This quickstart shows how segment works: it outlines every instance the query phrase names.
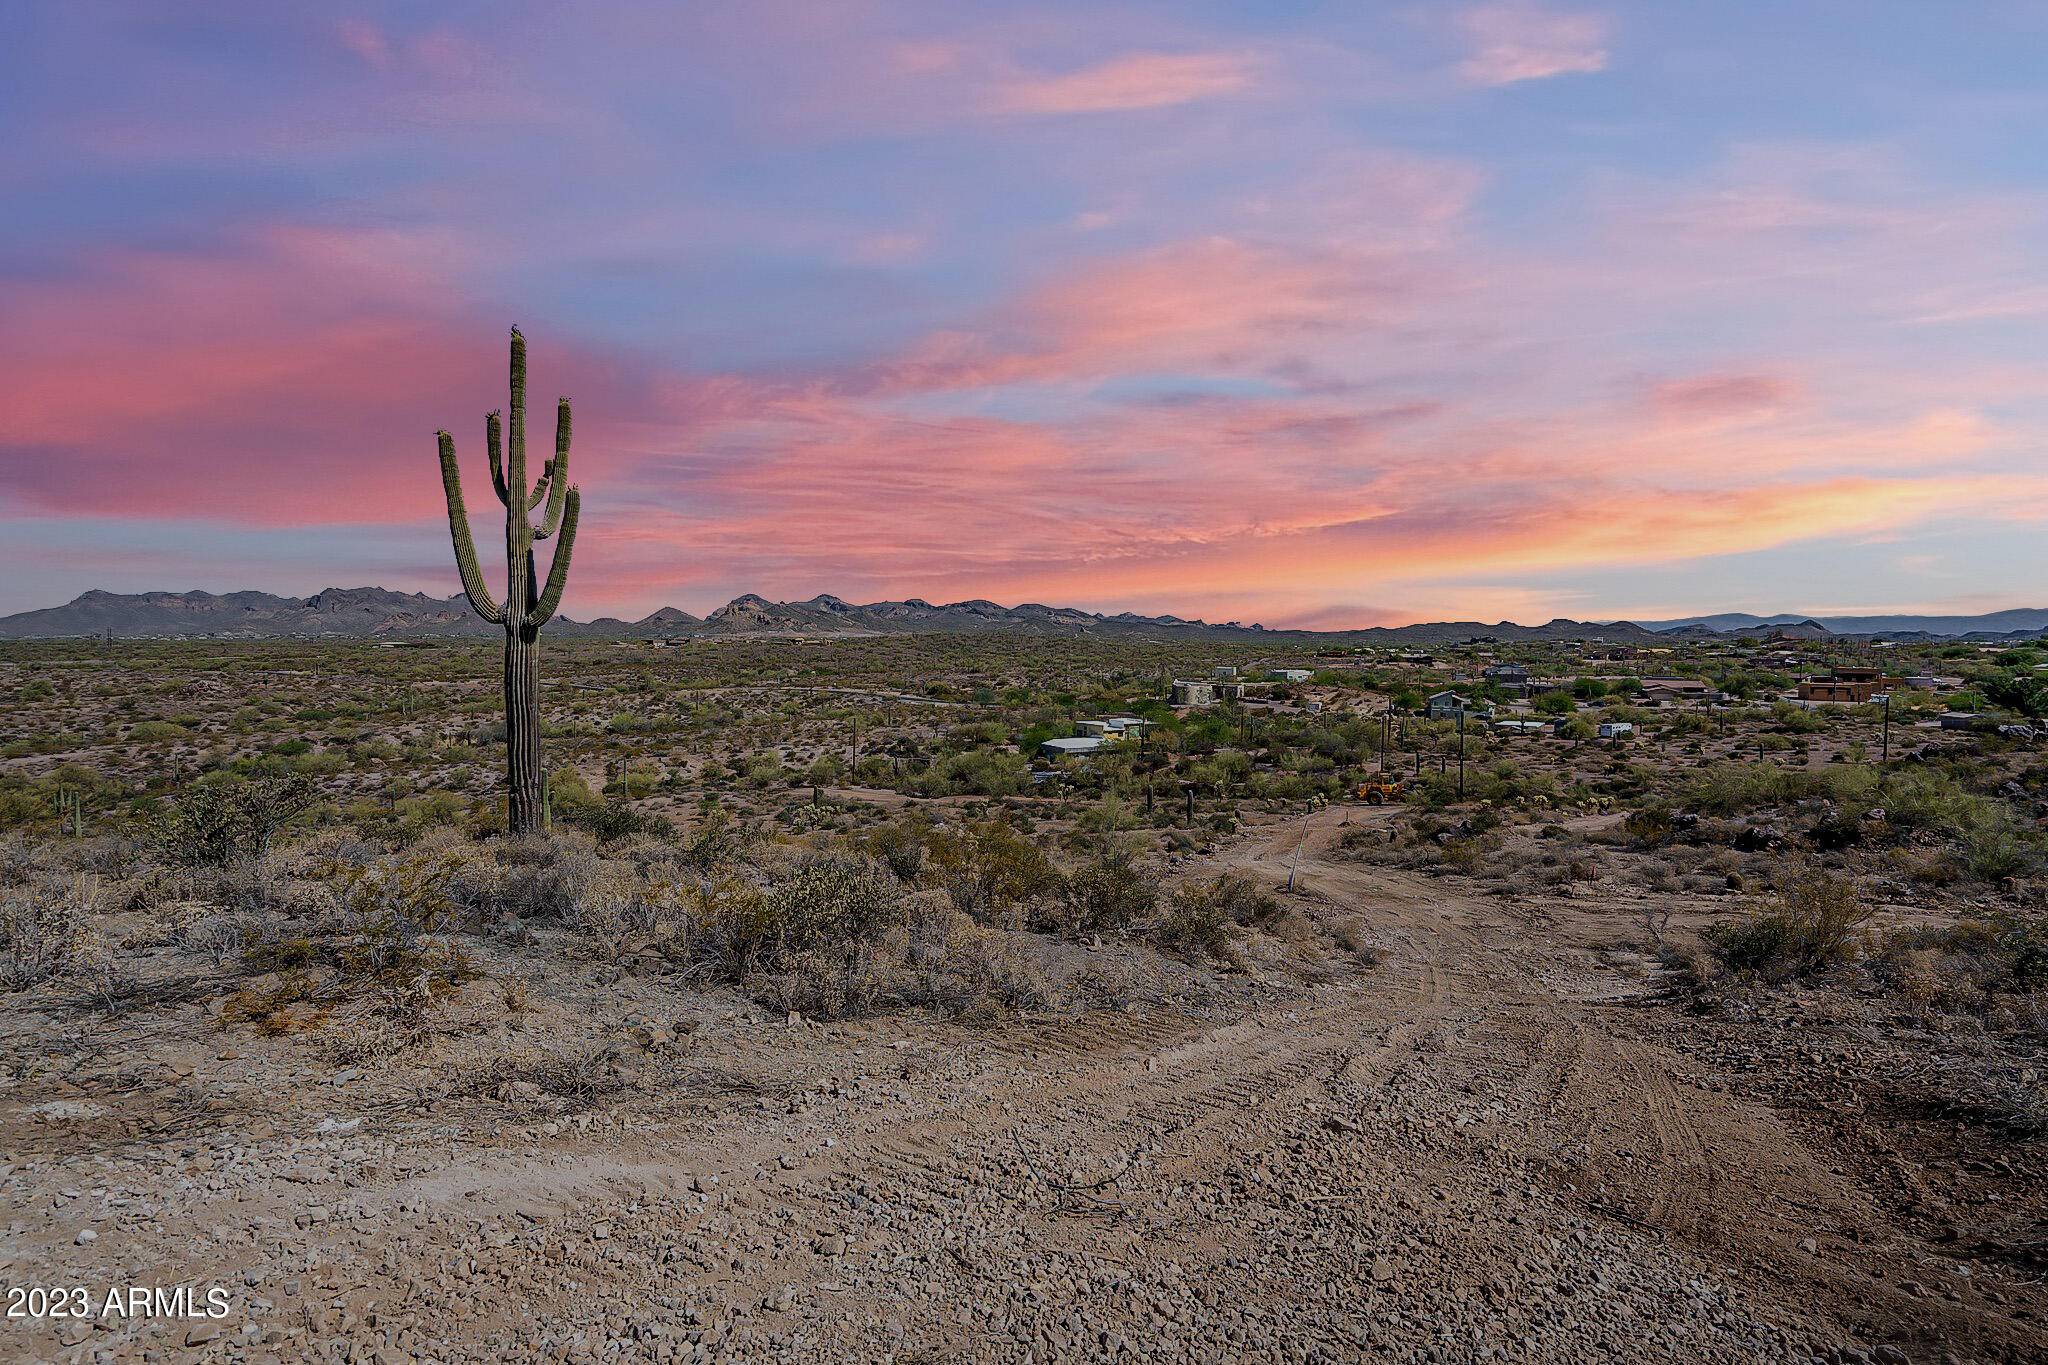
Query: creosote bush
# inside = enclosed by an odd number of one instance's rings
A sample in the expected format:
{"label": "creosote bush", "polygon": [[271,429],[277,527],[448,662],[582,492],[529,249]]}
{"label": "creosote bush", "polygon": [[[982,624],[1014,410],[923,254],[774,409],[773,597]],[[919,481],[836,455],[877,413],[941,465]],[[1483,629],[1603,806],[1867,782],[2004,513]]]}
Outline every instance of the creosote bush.
{"label": "creosote bush", "polygon": [[1783,980],[1819,972],[1851,959],[1862,927],[1875,912],[1861,900],[1856,886],[1847,879],[1816,871],[1798,878],[1776,896],[1775,901],[1741,921],[1715,926],[1705,936],[1717,957],[1729,970],[1754,974],[1768,980]]}
{"label": "creosote bush", "polygon": [[1127,848],[1115,845],[1080,865],[1061,880],[1057,910],[1040,923],[1069,934],[1092,934],[1121,931],[1150,919],[1158,903],[1158,892],[1153,876],[1139,866]]}

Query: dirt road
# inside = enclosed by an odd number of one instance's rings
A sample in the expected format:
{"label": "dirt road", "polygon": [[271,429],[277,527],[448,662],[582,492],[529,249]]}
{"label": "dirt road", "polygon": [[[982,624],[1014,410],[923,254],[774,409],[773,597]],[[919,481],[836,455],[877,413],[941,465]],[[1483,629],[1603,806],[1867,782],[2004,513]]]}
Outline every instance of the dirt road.
{"label": "dirt road", "polygon": [[282,1133],[102,1159],[32,1154],[1,1170],[0,1194],[21,1210],[6,1241],[10,1281],[102,1283],[123,1276],[229,1287],[236,1310],[218,1323],[7,1323],[29,1358],[394,1359],[1075,1361],[2042,1359],[2039,1287],[1989,1298],[1890,1226],[1883,1209],[1773,1114],[1699,1075],[1601,953],[1627,926],[1556,904],[1537,910],[1339,856],[1342,829],[1383,815],[1336,810],[1249,836],[1229,859],[1277,887],[1295,870],[1294,904],[1310,921],[1363,948],[1231,1015],[1157,1009],[982,1030],[890,1020],[828,1029],[737,1020],[651,1082],[575,1120],[478,1129],[484,1110],[390,1106],[313,1126],[305,1101]]}

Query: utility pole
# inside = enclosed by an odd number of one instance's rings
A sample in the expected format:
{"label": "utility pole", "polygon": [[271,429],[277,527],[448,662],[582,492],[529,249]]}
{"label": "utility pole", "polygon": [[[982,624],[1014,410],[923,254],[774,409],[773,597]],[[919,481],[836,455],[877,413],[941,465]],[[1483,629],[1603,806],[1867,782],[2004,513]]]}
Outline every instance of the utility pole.
{"label": "utility pole", "polygon": [[1466,791],[1465,776],[1465,710],[1461,705],[1458,718],[1458,745],[1459,771],[1458,788],[1460,801],[1464,800]]}
{"label": "utility pole", "polygon": [[1882,734],[1881,767],[1888,767],[1889,755],[1889,742],[1891,699],[1891,694],[1888,689],[1883,698],[1883,723]]}

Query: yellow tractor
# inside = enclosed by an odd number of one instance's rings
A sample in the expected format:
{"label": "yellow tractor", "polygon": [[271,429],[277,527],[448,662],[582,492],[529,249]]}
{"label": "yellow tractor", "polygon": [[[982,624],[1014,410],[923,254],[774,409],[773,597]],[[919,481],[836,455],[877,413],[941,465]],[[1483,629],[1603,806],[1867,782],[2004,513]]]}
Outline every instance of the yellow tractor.
{"label": "yellow tractor", "polygon": [[1357,787],[1357,797],[1367,804],[1375,806],[1401,802],[1405,796],[1405,786],[1401,780],[1367,780]]}

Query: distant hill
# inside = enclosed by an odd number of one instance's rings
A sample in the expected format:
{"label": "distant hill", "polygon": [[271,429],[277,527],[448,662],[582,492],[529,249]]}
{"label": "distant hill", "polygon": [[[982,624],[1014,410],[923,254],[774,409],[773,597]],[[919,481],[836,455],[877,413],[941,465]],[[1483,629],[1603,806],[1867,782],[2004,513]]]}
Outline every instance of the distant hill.
{"label": "distant hill", "polygon": [[1648,629],[1661,632],[1699,626],[1718,633],[1764,633],[1774,626],[1817,625],[1834,634],[1943,637],[1973,635],[2002,635],[2017,631],[2030,633],[2048,630],[2048,608],[2016,608],[1978,615],[1916,615],[1820,616],[1798,613],[1783,613],[1767,617],[1746,613],[1727,613],[1639,622]]}
{"label": "distant hill", "polygon": [[[622,639],[985,633],[990,632],[1287,642],[1445,644],[1472,640],[1652,643],[1740,632],[1796,640],[1879,632],[1909,638],[2007,638],[2048,629],[2048,610],[2014,610],[1976,617],[1761,618],[1740,613],[1656,622],[1589,623],[1560,618],[1535,626],[1459,621],[1329,632],[1268,629],[1261,625],[1120,613],[1112,615],[1026,603],[1012,608],[981,599],[939,605],[917,598],[856,605],[828,593],[798,602],[779,602],[745,593],[701,619],[676,608],[663,608],[635,622],[608,617],[582,623],[559,615],[548,629],[557,637]],[[365,587],[327,589],[303,599],[258,592],[86,592],[68,604],[0,618],[0,639],[87,637],[111,634],[116,638],[488,638],[499,631],[475,617],[460,594],[445,599]]]}
{"label": "distant hill", "polygon": [[[252,591],[216,594],[199,591],[120,594],[92,590],[64,605],[0,618],[0,638],[51,638],[112,635],[116,638],[195,637],[262,638],[357,638],[497,635],[500,629],[477,619],[461,594],[444,599],[369,587],[327,589],[303,599]],[[549,629],[565,634],[677,635],[699,624],[698,618],[668,607],[634,624],[607,618],[584,624],[558,617]]]}

